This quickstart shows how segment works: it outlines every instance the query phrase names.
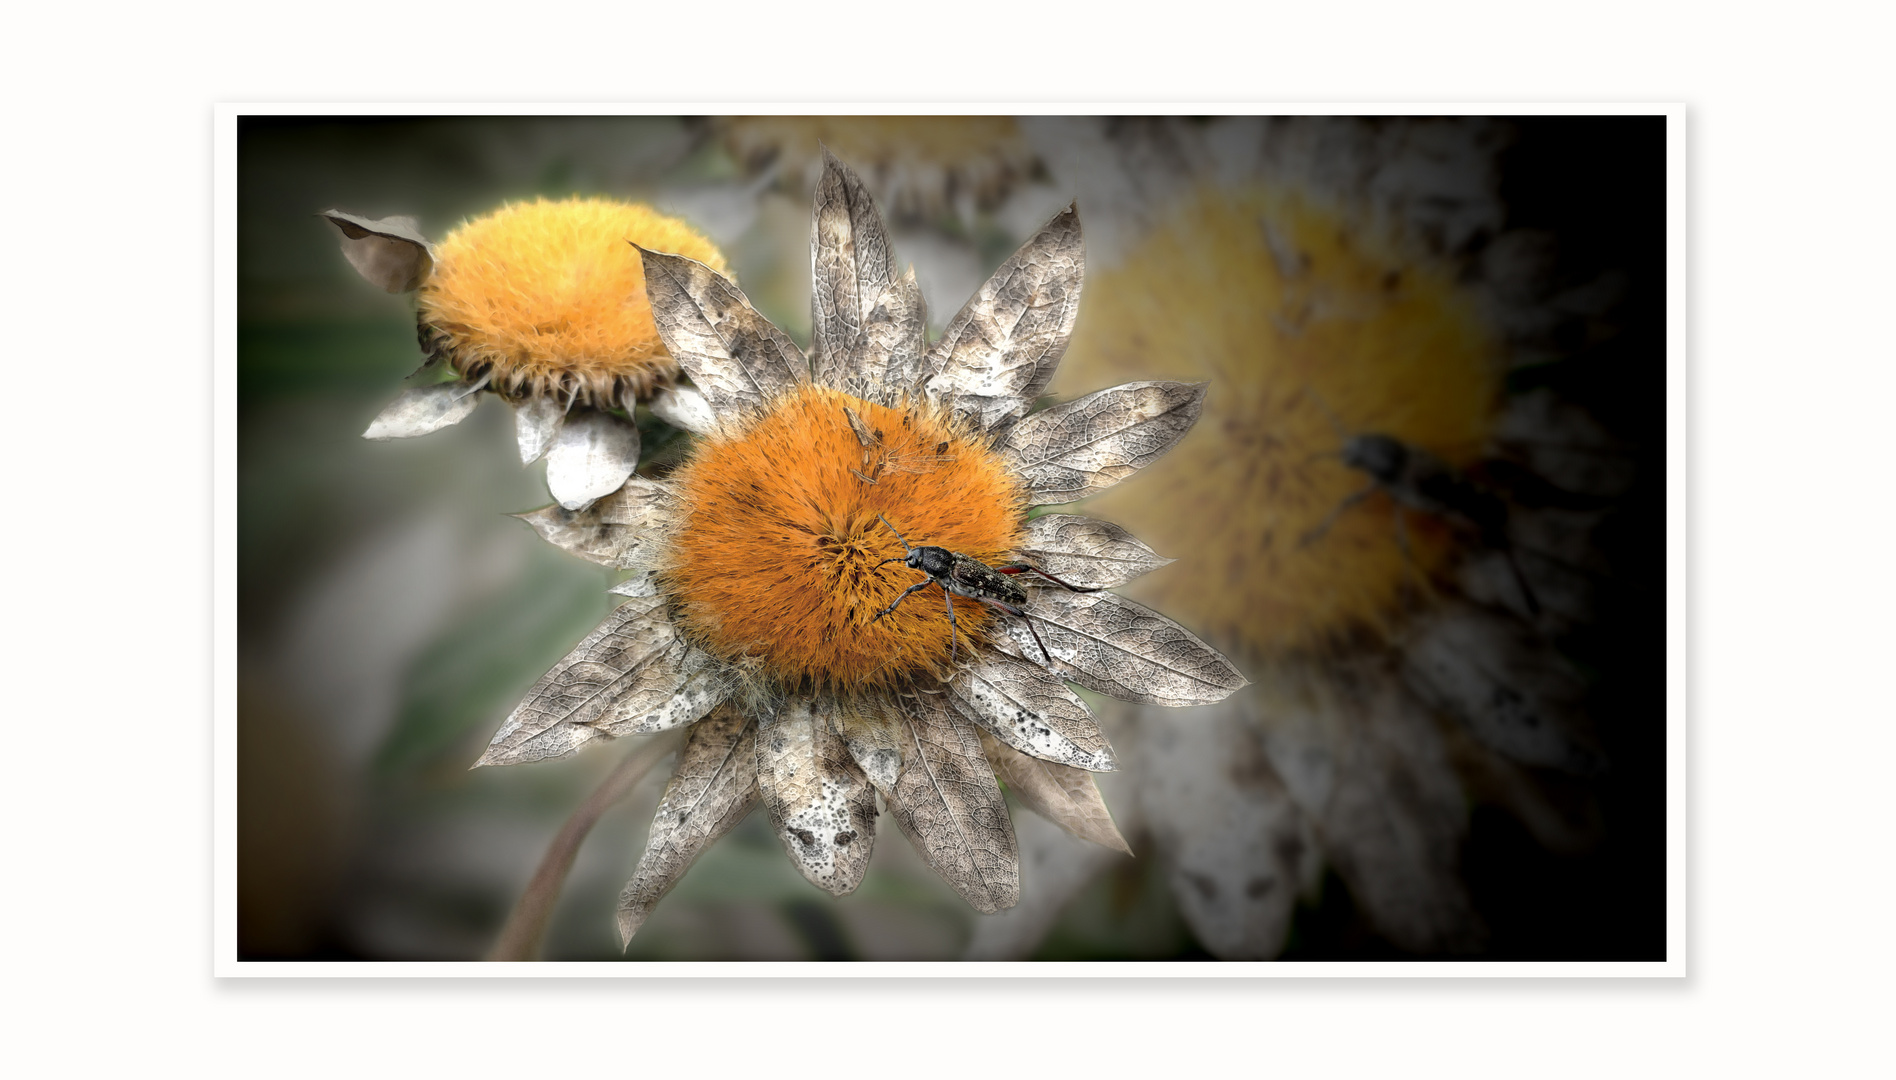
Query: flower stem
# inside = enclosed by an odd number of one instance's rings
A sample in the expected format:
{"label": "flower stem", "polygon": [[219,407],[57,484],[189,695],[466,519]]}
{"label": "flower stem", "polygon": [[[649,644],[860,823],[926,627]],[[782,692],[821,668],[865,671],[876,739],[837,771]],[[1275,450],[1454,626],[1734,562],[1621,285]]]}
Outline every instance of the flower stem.
{"label": "flower stem", "polygon": [[507,919],[486,959],[492,961],[523,961],[538,959],[546,925],[581,844],[604,812],[621,800],[657,763],[676,750],[684,733],[680,730],[656,735],[631,752],[571,815],[549,845],[533,877]]}

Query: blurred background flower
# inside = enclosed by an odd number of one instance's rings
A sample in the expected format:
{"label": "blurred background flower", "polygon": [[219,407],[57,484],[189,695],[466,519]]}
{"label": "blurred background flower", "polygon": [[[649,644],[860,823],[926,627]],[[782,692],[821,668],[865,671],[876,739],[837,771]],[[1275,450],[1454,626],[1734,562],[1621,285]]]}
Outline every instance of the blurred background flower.
{"label": "blurred background flower", "polygon": [[[1032,814],[1019,814],[1023,903],[1005,916],[978,918],[902,844],[883,844],[859,891],[838,901],[810,893],[757,815],[705,855],[632,943],[629,958],[1348,957],[1448,953],[1595,958],[1659,955],[1662,923],[1659,553],[1663,489],[1644,467],[1661,442],[1661,120],[1357,121],[1150,118],[356,119],[268,117],[240,125],[240,949],[251,957],[472,958],[484,953],[555,829],[616,762],[611,751],[520,770],[466,770],[511,704],[610,608],[608,570],[567,557],[506,516],[546,502],[540,479],[521,468],[511,417],[497,402],[431,438],[373,445],[358,438],[396,381],[418,365],[412,300],[363,285],[314,211],[336,205],[370,220],[410,213],[429,237],[511,201],[594,196],[648,203],[708,236],[762,313],[809,342],[808,209],[819,139],[857,165],[928,296],[932,332],[1030,232],[1077,195],[1087,223],[1087,289],[1057,396],[1132,377],[1213,378],[1205,422],[1145,482],[1082,509],[1138,531],[1177,563],[1147,575],[1141,596],[1232,653],[1258,685],[1219,708],[1105,715],[1124,770],[1101,783],[1139,859],[1090,849]],[[550,928],[548,958],[616,958],[611,912],[659,796],[656,774],[606,816],[582,850]],[[1428,456],[1506,517],[1500,535],[1464,513],[1401,507],[1405,492],[1343,462],[1347,441],[1374,433]]]}

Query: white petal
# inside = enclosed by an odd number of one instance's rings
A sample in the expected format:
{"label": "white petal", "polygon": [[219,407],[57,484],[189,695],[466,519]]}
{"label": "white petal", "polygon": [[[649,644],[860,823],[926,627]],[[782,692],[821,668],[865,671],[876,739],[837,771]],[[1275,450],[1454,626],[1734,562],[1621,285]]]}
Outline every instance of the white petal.
{"label": "white petal", "polygon": [[696,389],[669,387],[662,390],[648,403],[653,414],[673,426],[697,435],[707,435],[715,429],[717,420],[708,402]]}
{"label": "white petal", "polygon": [[587,410],[571,415],[556,436],[548,453],[547,480],[549,491],[560,505],[570,510],[577,510],[619,489],[631,475],[637,463],[640,447],[639,435],[636,427],[607,413]]}
{"label": "white petal", "polygon": [[479,404],[479,395],[459,392],[465,389],[461,383],[451,382],[402,390],[390,404],[382,410],[363,434],[364,439],[379,441],[425,435],[460,422],[472,413]]}
{"label": "white petal", "polygon": [[522,464],[528,464],[539,458],[545,452],[559,430],[565,417],[565,409],[557,402],[547,397],[535,395],[516,405],[515,414],[517,441]]}

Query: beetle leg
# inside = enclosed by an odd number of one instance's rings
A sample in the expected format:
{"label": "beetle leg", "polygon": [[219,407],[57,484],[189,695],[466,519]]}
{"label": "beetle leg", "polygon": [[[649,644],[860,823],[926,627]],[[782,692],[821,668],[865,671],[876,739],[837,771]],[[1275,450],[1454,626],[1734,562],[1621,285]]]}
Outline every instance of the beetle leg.
{"label": "beetle leg", "polygon": [[1032,573],[1048,579],[1070,591],[1084,593],[1100,591],[1098,587],[1081,587],[1070,584],[1050,573],[1032,565],[1023,563],[1013,563],[993,568],[998,572],[1011,575],[1025,573]]}
{"label": "beetle leg", "polygon": [[951,629],[951,664],[955,663],[957,655],[957,631],[952,599],[952,592],[944,587],[944,595],[947,605],[947,611]]}
{"label": "beetle leg", "polygon": [[1299,549],[1309,546],[1324,535],[1344,512],[1360,503],[1377,490],[1378,485],[1372,481],[1368,486],[1349,496],[1337,505],[1320,524],[1304,534],[1300,539],[1298,545]]}
{"label": "beetle leg", "polygon": [[887,607],[876,613],[872,618],[872,622],[876,621],[885,615],[891,612],[904,600],[909,596],[933,583],[932,580],[925,580],[912,586],[906,590],[893,602]]}
{"label": "beetle leg", "polygon": [[1028,628],[1037,644],[1041,649],[1049,667],[1053,666],[1053,659],[1034,627],[1031,619],[1024,610],[1012,606],[999,601],[984,599],[981,602],[1020,619]]}

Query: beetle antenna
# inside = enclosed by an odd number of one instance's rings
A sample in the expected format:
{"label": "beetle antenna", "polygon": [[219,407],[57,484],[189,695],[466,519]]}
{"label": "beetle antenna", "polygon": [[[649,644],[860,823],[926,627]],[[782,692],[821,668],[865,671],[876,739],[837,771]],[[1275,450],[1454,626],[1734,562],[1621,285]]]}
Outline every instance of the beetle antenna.
{"label": "beetle antenna", "polygon": [[[878,513],[878,518],[896,535],[907,551],[914,551],[913,547],[907,543],[906,539],[902,535],[884,516]],[[900,561],[898,560],[886,560],[889,561]]]}

